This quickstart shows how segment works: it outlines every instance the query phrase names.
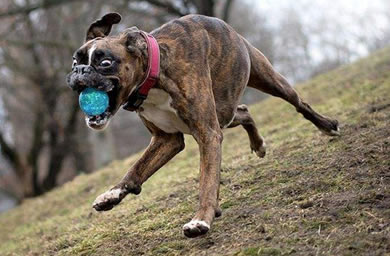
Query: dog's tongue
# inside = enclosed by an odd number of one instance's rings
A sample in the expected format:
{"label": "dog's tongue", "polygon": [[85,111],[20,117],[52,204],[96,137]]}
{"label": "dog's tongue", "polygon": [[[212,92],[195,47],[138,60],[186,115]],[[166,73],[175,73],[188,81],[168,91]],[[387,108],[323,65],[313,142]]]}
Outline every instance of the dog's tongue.
{"label": "dog's tongue", "polygon": [[94,126],[101,126],[106,124],[109,118],[110,113],[109,112],[105,112],[105,113],[98,115],[91,116],[87,115],[86,116],[85,118],[88,124]]}
{"label": "dog's tongue", "polygon": [[107,114],[109,113],[105,112],[99,115],[87,115],[88,119],[91,121],[100,121],[107,117],[109,115]]}

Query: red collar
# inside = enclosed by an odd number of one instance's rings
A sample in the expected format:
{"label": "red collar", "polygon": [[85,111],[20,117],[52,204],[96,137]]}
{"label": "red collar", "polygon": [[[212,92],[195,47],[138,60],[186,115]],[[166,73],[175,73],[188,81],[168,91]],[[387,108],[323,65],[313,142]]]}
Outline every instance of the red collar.
{"label": "red collar", "polygon": [[140,33],[144,38],[147,44],[148,58],[148,65],[145,78],[136,88],[130,95],[127,101],[123,107],[125,110],[134,111],[138,109],[138,108],[143,102],[146,98],[150,90],[157,82],[159,77],[160,67],[160,52],[158,43],[156,39],[151,35],[141,30]]}

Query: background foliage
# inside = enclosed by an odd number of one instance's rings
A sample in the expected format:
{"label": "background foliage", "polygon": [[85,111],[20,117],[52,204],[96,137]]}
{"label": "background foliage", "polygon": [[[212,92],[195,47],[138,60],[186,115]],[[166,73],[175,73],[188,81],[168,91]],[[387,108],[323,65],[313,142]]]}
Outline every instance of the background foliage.
{"label": "background foliage", "polygon": [[[148,144],[149,136],[136,115],[121,111],[104,133],[94,133],[86,128],[78,106],[76,95],[65,86],[65,75],[70,69],[72,52],[82,44],[86,28],[93,21],[108,11],[119,11],[124,19],[113,33],[134,25],[148,32],[169,20],[191,13],[199,13],[224,19],[266,55],[281,73],[293,82],[303,81],[319,74],[355,60],[387,45],[390,40],[390,3],[385,0],[361,1],[359,5],[347,0],[329,3],[329,1],[276,1],[192,0],[128,0],[110,1],[94,0],[5,0],[0,2],[0,150],[0,195],[9,195],[20,200],[26,197],[39,195],[71,179],[77,174],[91,172],[115,159],[120,159],[140,150]],[[242,100],[246,103],[252,103],[265,97],[259,93],[249,89]]]}

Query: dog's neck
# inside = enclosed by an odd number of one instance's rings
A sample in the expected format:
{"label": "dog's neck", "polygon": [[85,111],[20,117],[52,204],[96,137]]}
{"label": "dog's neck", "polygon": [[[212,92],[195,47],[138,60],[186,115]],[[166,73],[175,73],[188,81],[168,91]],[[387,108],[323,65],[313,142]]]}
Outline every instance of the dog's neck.
{"label": "dog's neck", "polygon": [[144,70],[144,74],[142,82],[136,86],[136,87],[130,94],[123,108],[129,111],[136,111],[143,102],[146,99],[151,88],[155,86],[158,82],[160,70],[160,50],[159,45],[156,39],[151,35],[145,32],[141,31],[140,32],[147,45],[147,56],[141,60],[143,67],[145,67],[146,62],[146,71]]}

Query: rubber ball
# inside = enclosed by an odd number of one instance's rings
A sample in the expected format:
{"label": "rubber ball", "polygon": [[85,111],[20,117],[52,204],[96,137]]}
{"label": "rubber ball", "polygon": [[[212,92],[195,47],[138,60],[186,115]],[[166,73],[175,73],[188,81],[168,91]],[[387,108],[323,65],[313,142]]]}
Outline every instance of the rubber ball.
{"label": "rubber ball", "polygon": [[79,96],[79,104],[82,111],[88,115],[92,116],[97,115],[99,115],[105,112],[109,105],[109,99],[108,94],[104,91],[99,90],[92,88],[85,88],[87,89],[83,90]]}

